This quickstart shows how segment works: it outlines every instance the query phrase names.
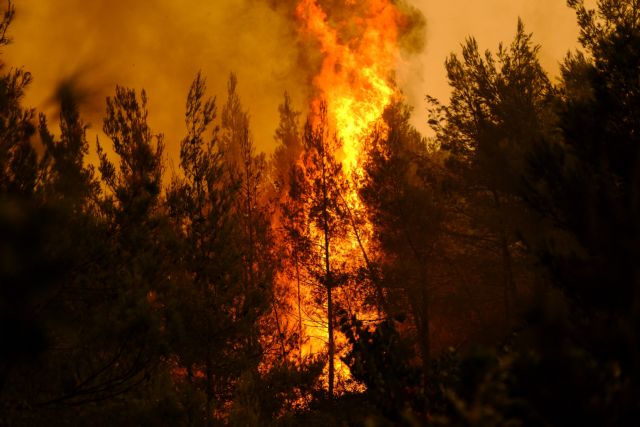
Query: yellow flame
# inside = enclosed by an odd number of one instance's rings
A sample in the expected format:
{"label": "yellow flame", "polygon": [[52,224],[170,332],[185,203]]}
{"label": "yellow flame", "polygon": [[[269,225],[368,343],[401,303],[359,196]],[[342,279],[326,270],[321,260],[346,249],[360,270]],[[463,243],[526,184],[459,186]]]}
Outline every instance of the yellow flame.
{"label": "yellow flame", "polygon": [[[390,103],[397,90],[392,80],[398,59],[398,48],[397,44],[399,13],[396,7],[387,0],[368,0],[364,6],[364,15],[351,19],[348,25],[355,26],[358,36],[342,41],[338,32],[346,23],[339,23],[335,26],[331,25],[325,12],[315,0],[301,0],[297,7],[296,13],[303,26],[302,30],[306,35],[314,38],[319,43],[321,52],[324,56],[320,71],[315,77],[313,82],[318,94],[311,106],[316,110],[321,99],[327,102],[328,113],[334,129],[343,144],[343,166],[348,175],[359,168],[362,137],[382,115],[383,111]],[[351,2],[346,2],[346,8]]]}
{"label": "yellow flame", "polygon": [[[312,112],[318,113],[321,102],[326,102],[330,126],[342,143],[342,154],[335,153],[340,158],[347,177],[362,175],[361,166],[362,140],[379,119],[398,91],[392,79],[398,60],[398,25],[400,14],[395,6],[388,0],[368,0],[360,2],[345,0],[344,10],[359,10],[357,16],[347,13],[348,20],[339,21],[331,20],[316,0],[300,0],[296,9],[296,15],[300,23],[300,30],[303,35],[318,43],[323,59],[320,69],[313,82],[317,95],[311,103]],[[326,318],[326,313],[316,313],[312,316],[305,315],[305,333],[310,338],[303,350],[306,355],[325,350],[328,339],[327,328],[311,318]],[[336,251],[338,258],[354,263],[353,259],[358,259],[359,246],[354,237],[340,243]],[[351,378],[349,370],[339,359],[340,349],[347,340],[340,334],[336,334],[336,373],[339,380]],[[344,197],[352,209],[359,209],[361,205],[356,191],[353,187]],[[371,232],[371,225],[366,223],[360,240],[366,245],[366,234]]]}

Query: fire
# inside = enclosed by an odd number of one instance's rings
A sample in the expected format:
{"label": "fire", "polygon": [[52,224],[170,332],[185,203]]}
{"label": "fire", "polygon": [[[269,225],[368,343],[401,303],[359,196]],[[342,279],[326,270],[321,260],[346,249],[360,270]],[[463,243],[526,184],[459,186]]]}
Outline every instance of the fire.
{"label": "fire", "polygon": [[[330,126],[342,144],[341,153],[335,153],[340,160],[347,177],[361,176],[361,154],[363,150],[362,141],[366,135],[380,119],[384,110],[398,93],[393,78],[399,59],[398,30],[402,17],[397,7],[389,0],[344,0],[338,11],[332,10],[328,14],[317,0],[300,0],[296,8],[296,15],[302,36],[318,45],[322,58],[321,66],[313,81],[316,95],[311,102],[311,112],[317,114],[322,102],[326,103]],[[308,305],[304,311],[304,331],[309,340],[302,350],[308,356],[326,349],[328,334],[326,324],[326,314],[315,312]],[[362,258],[360,252],[366,250],[368,233],[372,230],[370,224],[365,224],[360,231],[360,237],[351,237],[340,243],[336,255],[340,262],[353,264]],[[336,335],[336,368],[338,381],[351,378],[348,368],[339,360],[340,348],[344,346],[344,337]],[[351,185],[351,190],[343,196],[351,211],[362,209],[355,187]],[[367,316],[360,308],[359,316]],[[344,295],[347,300],[353,297]]]}
{"label": "fire", "polygon": [[[398,23],[401,17],[396,7],[388,0],[369,0],[356,7],[364,10],[363,16],[350,17],[349,22],[332,23],[325,12],[316,0],[301,0],[296,9],[296,14],[301,24],[303,34],[316,40],[324,57],[319,73],[315,77],[313,83],[318,92],[316,99],[312,103],[312,109],[316,111],[321,99],[326,102],[333,127],[343,144],[343,166],[347,174],[359,168],[359,155],[362,150],[360,141],[362,136],[379,119],[397,91],[392,79],[398,60]],[[345,0],[345,8],[355,8],[356,0]]]}

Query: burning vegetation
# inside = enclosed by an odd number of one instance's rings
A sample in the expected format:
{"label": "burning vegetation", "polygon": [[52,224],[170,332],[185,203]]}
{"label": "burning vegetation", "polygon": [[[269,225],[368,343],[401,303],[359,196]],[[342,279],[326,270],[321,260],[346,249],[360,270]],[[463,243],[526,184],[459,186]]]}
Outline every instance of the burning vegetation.
{"label": "burning vegetation", "polygon": [[[592,12],[579,0],[568,1],[578,16],[583,50],[564,59],[561,81],[554,85],[538,61],[538,49],[520,21],[512,43],[482,53],[473,37],[445,61],[452,93],[447,104],[427,96],[432,134],[428,139],[409,124],[410,112],[394,76],[402,54],[419,49],[425,19],[403,0],[294,0],[267,4],[291,23],[307,78],[306,105],[296,106],[287,92],[280,106],[273,154],[256,151],[249,112],[240,97],[238,77],[230,74],[223,103],[208,94],[206,77],[198,72],[188,92],[178,157],[167,160],[165,136],[150,129],[147,92],[119,87],[107,98],[103,127],[93,150],[79,106],[83,98],[71,80],[58,87],[59,132],[53,133],[45,115],[22,105],[32,77],[26,70],[2,68],[0,92],[0,425],[443,425],[621,425],[639,416],[640,361],[638,327],[640,316],[640,144],[638,140],[640,41],[639,1],[602,0]],[[15,10],[9,1],[0,28],[0,46],[6,46]]]}

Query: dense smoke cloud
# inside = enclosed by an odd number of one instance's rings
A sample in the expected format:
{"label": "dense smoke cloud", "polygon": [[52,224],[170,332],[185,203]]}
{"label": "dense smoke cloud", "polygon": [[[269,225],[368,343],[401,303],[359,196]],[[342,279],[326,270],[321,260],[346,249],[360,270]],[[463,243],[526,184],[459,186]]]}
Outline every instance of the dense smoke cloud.
{"label": "dense smoke cloud", "polygon": [[[17,17],[12,30],[15,41],[6,51],[9,64],[24,65],[36,77],[26,102],[45,112],[55,121],[60,96],[75,96],[94,132],[100,129],[105,97],[112,93],[116,84],[147,90],[150,100],[151,122],[155,130],[166,134],[170,152],[175,148],[183,130],[182,115],[187,88],[198,70],[207,76],[211,93],[218,95],[218,105],[224,100],[225,85],[230,71],[238,75],[239,91],[246,108],[250,110],[259,149],[270,150],[272,142],[271,136],[277,122],[277,108],[285,90],[289,92],[297,108],[305,110],[310,93],[312,78],[321,60],[320,54],[298,40],[294,12],[296,1],[248,0],[189,0],[178,2],[171,0],[113,2],[108,0],[60,0],[54,1],[24,0],[17,4]],[[413,30],[424,23],[419,12],[402,2],[401,7],[408,14],[403,26],[403,44],[419,50],[421,34]],[[328,0],[324,6],[331,11],[331,18],[346,22],[359,14],[358,1],[346,6],[344,1]],[[345,28],[344,37],[357,37],[351,33]]]}
{"label": "dense smoke cloud", "polygon": [[[233,71],[239,77],[239,91],[245,107],[250,110],[258,148],[269,151],[273,146],[272,134],[277,122],[277,108],[285,90],[289,92],[297,108],[305,110],[312,91],[312,80],[321,62],[321,54],[300,40],[294,10],[298,0],[129,0],[125,2],[102,0],[21,0],[16,2],[17,15],[10,31],[15,42],[4,51],[5,62],[13,66],[23,66],[34,74],[34,84],[27,94],[27,104],[46,112],[54,122],[60,95],[73,95],[80,101],[84,117],[91,122],[93,131],[100,130],[105,97],[113,93],[116,84],[147,90],[150,100],[151,120],[154,130],[166,134],[169,151],[174,153],[184,128],[182,117],[187,89],[198,69],[207,77],[210,93],[218,96],[218,105],[223,102],[228,74]],[[442,63],[449,52],[456,50],[467,35],[476,35],[483,47],[493,48],[499,39],[508,42],[514,33],[517,16],[521,17],[543,47],[541,52],[543,64],[554,68],[566,50],[575,44],[576,29],[573,14],[562,2],[546,0],[533,3],[526,0],[493,0],[486,2],[419,0],[392,0],[404,18],[399,37],[401,60],[396,77],[409,102],[416,108],[414,124],[425,125],[424,96],[427,92],[443,98],[448,93]],[[347,22],[356,17],[366,1],[319,0],[333,22]],[[345,38],[357,38],[352,27],[343,26],[341,33]]]}
{"label": "dense smoke cloud", "polygon": [[[358,19],[370,13],[371,5],[388,3],[379,1],[320,0],[316,2],[326,14],[331,27],[337,30],[343,44],[357,43],[364,28],[356,24]],[[399,53],[409,56],[421,53],[425,47],[426,39],[426,19],[421,10],[405,0],[391,0],[389,3],[398,10],[398,45]],[[297,23],[294,11],[300,0],[253,0],[253,3],[263,3],[268,5],[289,21],[290,27],[295,35]],[[301,65],[319,66],[319,59],[312,46],[307,45],[300,48]]]}
{"label": "dense smoke cloud", "polygon": [[210,91],[222,102],[229,73],[236,72],[240,83],[239,90],[246,108],[250,109],[258,143],[263,150],[269,147],[279,104],[286,89],[298,106],[303,107],[308,79],[299,63],[299,54],[290,21],[281,13],[260,2],[228,0],[222,1],[190,0],[178,2],[170,0],[130,0],[126,2],[69,0],[51,2],[25,0],[17,4],[17,16],[12,29],[14,43],[6,51],[7,63],[14,65],[23,65],[34,74],[34,83],[28,95],[27,102],[55,118],[55,100],[65,91],[79,95],[84,114],[96,130],[100,129],[105,97],[112,93],[116,84],[147,89],[150,98],[151,122],[155,130],[165,132],[170,149],[175,148],[184,128],[182,118],[186,93],[190,83],[199,69],[208,77]]}

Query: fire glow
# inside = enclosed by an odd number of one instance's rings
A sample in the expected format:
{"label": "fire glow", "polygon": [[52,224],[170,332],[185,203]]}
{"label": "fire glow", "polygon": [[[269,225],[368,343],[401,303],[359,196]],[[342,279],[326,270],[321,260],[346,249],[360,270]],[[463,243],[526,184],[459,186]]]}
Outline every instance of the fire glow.
{"label": "fire glow", "polygon": [[[395,5],[388,0],[370,0],[363,2],[345,0],[344,9],[355,13],[345,13],[346,18],[336,19],[325,11],[316,0],[301,0],[295,9],[301,36],[317,45],[322,55],[322,64],[313,79],[315,95],[310,104],[312,116],[318,115],[321,103],[326,103],[329,125],[342,146],[341,153],[333,153],[340,159],[347,179],[362,176],[362,165],[363,141],[367,135],[380,120],[385,109],[399,93],[393,79],[399,56],[398,30],[402,15]],[[352,264],[360,262],[367,245],[367,235],[371,229],[370,224],[364,224],[359,237],[351,236],[343,241],[337,242],[335,250],[339,262]],[[328,337],[325,312],[323,322],[316,320],[323,315],[319,313],[314,316],[304,315],[305,333],[310,340],[303,350],[308,356],[325,350]],[[339,382],[350,378],[349,369],[338,360],[345,340],[339,333],[336,337],[336,369]],[[362,208],[353,183],[348,193],[343,195],[346,203],[351,211]],[[360,308],[356,314],[360,317],[371,315]]]}
{"label": "fire glow", "polygon": [[[303,35],[317,40],[324,58],[319,72],[312,81],[318,94],[312,102],[312,108],[316,113],[322,99],[327,103],[329,116],[336,133],[343,145],[343,166],[348,174],[359,167],[359,156],[362,151],[361,138],[381,116],[397,91],[392,79],[398,60],[398,23],[401,16],[396,7],[387,0],[369,0],[364,7],[364,16],[353,17],[347,22],[330,23],[327,14],[315,0],[303,0],[297,5],[296,12]],[[342,32],[356,33],[355,37],[344,40],[340,36]],[[346,0],[347,7],[355,2]]]}

